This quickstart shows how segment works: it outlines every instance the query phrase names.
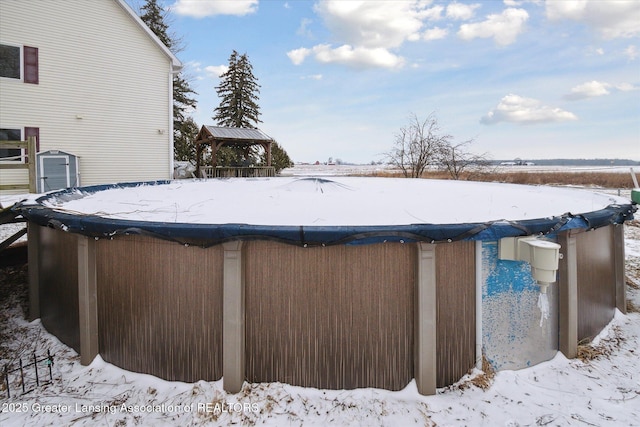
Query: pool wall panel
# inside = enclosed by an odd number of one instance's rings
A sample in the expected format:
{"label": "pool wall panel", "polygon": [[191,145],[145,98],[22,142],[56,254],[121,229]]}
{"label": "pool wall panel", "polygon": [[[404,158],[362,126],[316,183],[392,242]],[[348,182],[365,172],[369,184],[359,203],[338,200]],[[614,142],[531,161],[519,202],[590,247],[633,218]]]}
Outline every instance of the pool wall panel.
{"label": "pool wall panel", "polygon": [[436,381],[437,387],[443,387],[457,381],[475,366],[475,337],[476,312],[475,305],[475,242],[469,241],[462,241],[454,243],[445,243],[436,245],[436,275],[437,323],[436,337],[437,365]]}
{"label": "pool wall panel", "polygon": [[545,320],[538,305],[540,290],[531,274],[531,267],[528,262],[520,261],[502,260],[498,258],[498,242],[484,241],[482,245],[482,327],[483,353],[495,370],[522,369],[552,359],[557,353],[559,344],[558,327],[558,284],[548,286],[547,295],[549,310],[548,316]]}
{"label": "pool wall panel", "polygon": [[223,252],[220,246],[203,249],[140,236],[128,236],[112,240],[104,239],[97,242],[99,350],[104,360],[128,370],[150,374],[169,380],[192,382],[199,380],[218,380],[222,375],[222,272]]}
{"label": "pool wall panel", "polygon": [[362,387],[377,387],[395,390],[403,389],[413,379],[413,299],[415,276],[416,251],[414,245],[394,243],[359,246],[339,246],[307,248],[254,240],[245,245],[246,321],[246,379],[251,382],[279,381],[301,386],[337,389],[350,389]]}
{"label": "pool wall panel", "polygon": [[577,272],[578,318],[578,340],[594,338],[614,317],[616,305],[616,289],[615,256],[613,236],[613,226],[608,226],[591,231],[576,234],[577,258]]}
{"label": "pool wall panel", "polygon": [[77,248],[78,236],[51,228],[41,227],[40,232],[39,264],[39,281],[40,315],[43,326],[64,343],[78,352],[80,351],[79,314],[78,295],[78,253]]}

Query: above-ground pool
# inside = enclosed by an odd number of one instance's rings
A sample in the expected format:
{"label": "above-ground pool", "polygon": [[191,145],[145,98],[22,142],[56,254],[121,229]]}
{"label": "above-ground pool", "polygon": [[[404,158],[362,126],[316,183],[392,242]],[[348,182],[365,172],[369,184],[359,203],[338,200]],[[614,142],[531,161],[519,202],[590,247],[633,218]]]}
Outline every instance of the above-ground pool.
{"label": "above-ground pool", "polygon": [[[612,318],[616,308],[625,311],[623,222],[632,218],[635,207],[628,199],[573,189],[455,181],[336,177],[332,178],[249,178],[119,184],[63,190],[14,207],[29,220],[31,318],[40,317],[46,328],[80,353],[83,364],[97,356],[120,367],[178,381],[224,380],[225,390],[238,391],[244,382],[282,382],[297,385],[331,389],[374,387],[399,390],[415,378],[419,392],[432,395],[436,388],[453,384],[484,358],[496,369],[519,369],[553,358],[558,351],[575,358],[578,340],[595,336]],[[542,300],[534,259],[505,256],[508,243],[518,245],[520,235],[559,244],[552,282]]]}

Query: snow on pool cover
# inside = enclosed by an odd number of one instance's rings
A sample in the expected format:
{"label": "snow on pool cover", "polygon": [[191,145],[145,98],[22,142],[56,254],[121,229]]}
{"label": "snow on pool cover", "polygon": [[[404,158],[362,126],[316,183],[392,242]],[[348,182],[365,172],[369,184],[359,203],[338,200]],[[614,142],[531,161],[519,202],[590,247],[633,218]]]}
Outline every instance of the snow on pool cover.
{"label": "snow on pool cover", "polygon": [[312,178],[248,178],[131,183],[64,190],[39,198],[36,205],[23,204],[17,207],[27,218],[41,225],[47,225],[90,236],[101,237],[117,234],[150,234],[161,238],[206,246],[234,239],[271,239],[297,244],[374,243],[384,241],[439,241],[469,239],[493,240],[500,237],[530,234],[546,234],[569,228],[594,228],[631,219],[635,208],[628,199],[581,190],[552,187],[442,180],[371,178],[354,177]]}

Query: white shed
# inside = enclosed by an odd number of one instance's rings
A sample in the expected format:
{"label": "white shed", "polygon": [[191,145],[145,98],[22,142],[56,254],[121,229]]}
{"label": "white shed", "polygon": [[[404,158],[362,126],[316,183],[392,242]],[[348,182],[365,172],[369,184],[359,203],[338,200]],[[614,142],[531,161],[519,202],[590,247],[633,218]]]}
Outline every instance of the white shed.
{"label": "white shed", "polygon": [[51,150],[44,152],[40,152],[36,154],[36,191],[40,193],[71,187],[76,187],[80,185],[79,164],[78,156],[67,152],[56,150]]}

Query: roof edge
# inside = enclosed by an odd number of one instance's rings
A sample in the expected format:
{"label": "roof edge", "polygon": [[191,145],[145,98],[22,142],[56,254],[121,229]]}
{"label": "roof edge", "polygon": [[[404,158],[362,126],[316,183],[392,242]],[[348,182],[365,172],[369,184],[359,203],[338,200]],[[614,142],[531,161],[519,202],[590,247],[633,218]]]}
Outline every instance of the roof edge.
{"label": "roof edge", "polygon": [[163,52],[170,59],[172,64],[172,68],[174,72],[180,72],[183,67],[182,63],[160,39],[149,28],[126,2],[125,0],[114,0],[141,28],[158,46]]}

